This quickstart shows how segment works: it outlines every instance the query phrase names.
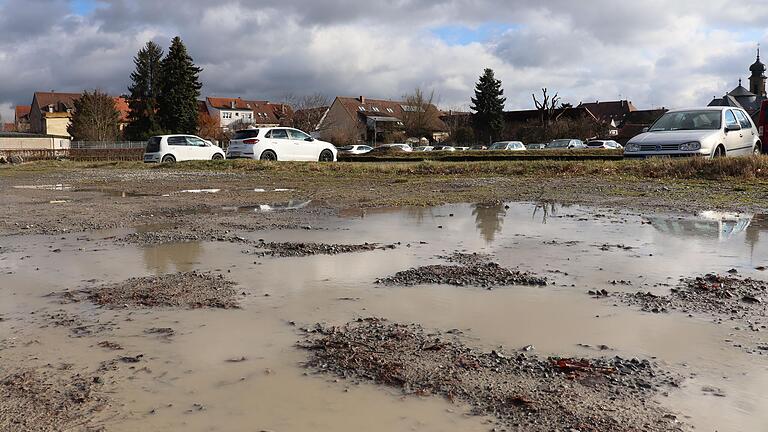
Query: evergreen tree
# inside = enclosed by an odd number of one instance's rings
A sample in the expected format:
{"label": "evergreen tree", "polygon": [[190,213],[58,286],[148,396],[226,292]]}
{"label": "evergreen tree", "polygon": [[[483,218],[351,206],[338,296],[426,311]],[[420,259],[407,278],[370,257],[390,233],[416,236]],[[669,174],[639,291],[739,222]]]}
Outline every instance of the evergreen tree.
{"label": "evergreen tree", "polygon": [[98,90],[91,92],[85,91],[82,96],[74,101],[74,107],[71,122],[67,128],[68,133],[77,141],[97,141],[101,142],[117,140],[120,134],[119,122],[120,114],[116,108],[114,98]]}
{"label": "evergreen tree", "polygon": [[506,100],[503,96],[504,91],[501,87],[501,81],[496,79],[492,69],[486,68],[475,87],[475,97],[471,99],[472,104],[471,109],[476,112],[473,115],[473,126],[480,139],[484,141],[491,142],[499,137],[504,127],[503,116],[503,110]]}
{"label": "evergreen tree", "polygon": [[159,117],[161,127],[170,133],[182,133],[193,134],[197,132],[198,124],[198,100],[202,86],[199,80],[199,73],[203,70],[195,65],[181,39],[177,36],[173,39],[167,55],[162,61],[162,72],[159,105]]}
{"label": "evergreen tree", "polygon": [[158,105],[161,81],[161,64],[163,52],[159,45],[150,40],[137,54],[134,59],[135,70],[131,75],[132,84],[128,88],[130,94],[128,101],[130,110],[129,117],[129,123],[125,129],[126,138],[133,141],[143,141],[154,135],[162,134],[162,130],[158,116]]}

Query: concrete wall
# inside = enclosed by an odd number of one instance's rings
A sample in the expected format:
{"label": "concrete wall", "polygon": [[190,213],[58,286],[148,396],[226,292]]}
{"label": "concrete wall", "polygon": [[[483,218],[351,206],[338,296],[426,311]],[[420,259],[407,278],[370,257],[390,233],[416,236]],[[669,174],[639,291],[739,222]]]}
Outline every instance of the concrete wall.
{"label": "concrete wall", "polygon": [[65,138],[47,137],[0,137],[0,150],[51,150],[66,149],[70,148],[70,140]]}

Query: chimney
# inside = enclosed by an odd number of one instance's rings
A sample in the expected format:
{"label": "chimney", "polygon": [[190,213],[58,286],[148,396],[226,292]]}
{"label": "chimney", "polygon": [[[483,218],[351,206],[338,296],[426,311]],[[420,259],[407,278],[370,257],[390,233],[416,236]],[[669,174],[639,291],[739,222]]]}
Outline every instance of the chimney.
{"label": "chimney", "polygon": [[230,102],[231,109],[235,109],[236,107],[236,101],[233,100],[231,101]]}
{"label": "chimney", "polygon": [[361,104],[365,104],[366,102],[365,97],[360,95],[359,100]]}

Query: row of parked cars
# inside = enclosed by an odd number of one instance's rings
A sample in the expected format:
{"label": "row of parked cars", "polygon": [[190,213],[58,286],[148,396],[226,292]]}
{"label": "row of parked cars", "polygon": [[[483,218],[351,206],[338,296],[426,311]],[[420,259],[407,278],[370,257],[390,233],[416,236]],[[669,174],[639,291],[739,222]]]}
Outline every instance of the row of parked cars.
{"label": "row of parked cars", "polygon": [[353,155],[372,154],[395,151],[416,152],[446,151],[450,152],[471,150],[476,151],[488,150],[493,151],[519,151],[545,149],[620,149],[624,148],[618,142],[611,140],[592,140],[585,142],[578,139],[557,139],[547,143],[539,143],[525,144],[519,141],[504,141],[496,142],[488,146],[483,145],[467,146],[455,146],[444,144],[439,144],[413,147],[408,144],[399,143],[391,144],[385,144],[375,147],[364,145],[351,145],[338,148],[341,154]]}
{"label": "row of parked cars", "polygon": [[[617,141],[603,140],[556,139],[546,144],[534,143],[526,145],[519,141],[503,141],[494,143],[489,146],[479,145],[468,147],[453,146],[442,144],[414,147],[407,144],[387,144],[375,147],[364,145],[352,145],[337,149],[333,144],[316,139],[299,129],[284,127],[247,129],[236,132],[226,151],[210,142],[194,135],[167,135],[151,137],[147,142],[144,157],[145,162],[172,162],[188,160],[209,160],[239,158],[280,161],[336,161],[339,153],[354,155],[394,151],[415,152],[483,150],[500,151],[520,151],[536,149],[623,149],[625,157],[661,157],[694,156],[717,157],[759,154],[764,150],[763,135],[766,131],[762,124],[759,131],[745,110],[731,107],[706,107],[702,108],[669,111],[641,134],[631,139],[624,148]],[[761,121],[767,119],[765,106],[760,115]]]}

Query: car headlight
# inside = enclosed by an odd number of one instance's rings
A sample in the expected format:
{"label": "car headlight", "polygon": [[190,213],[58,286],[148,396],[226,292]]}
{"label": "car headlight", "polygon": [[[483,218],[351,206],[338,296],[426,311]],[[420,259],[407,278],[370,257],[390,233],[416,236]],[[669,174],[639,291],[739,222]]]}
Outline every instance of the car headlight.
{"label": "car headlight", "polygon": [[679,148],[682,151],[693,151],[700,150],[701,148],[701,143],[699,142],[685,142],[687,143],[682,143]]}
{"label": "car headlight", "polygon": [[630,152],[635,152],[640,151],[640,145],[635,143],[628,143],[625,148],[625,151]]}

